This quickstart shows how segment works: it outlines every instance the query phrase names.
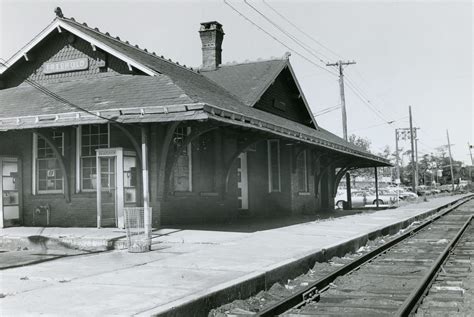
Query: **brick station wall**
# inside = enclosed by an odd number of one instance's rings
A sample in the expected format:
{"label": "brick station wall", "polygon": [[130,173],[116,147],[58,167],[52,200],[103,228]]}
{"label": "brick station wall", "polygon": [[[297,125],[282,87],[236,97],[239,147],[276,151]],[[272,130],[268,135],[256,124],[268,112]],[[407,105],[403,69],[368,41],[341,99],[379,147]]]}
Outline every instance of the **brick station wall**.
{"label": "brick station wall", "polygon": [[[297,172],[292,170],[292,149],[281,139],[280,150],[281,192],[268,192],[267,140],[257,143],[255,151],[248,151],[249,209],[247,213],[239,209],[237,182],[237,161],[232,165],[229,182],[229,190],[226,194],[223,185],[217,182],[214,188],[210,191],[207,179],[220,177],[223,173],[223,164],[216,164],[220,154],[220,161],[225,161],[233,154],[237,147],[236,135],[224,134],[223,138],[214,137],[214,142],[220,142],[222,146],[220,152],[211,147],[212,155],[216,155],[216,160],[209,160],[209,154],[199,148],[199,142],[193,142],[193,191],[188,193],[179,193],[170,191],[160,203],[161,208],[158,207],[155,192],[151,192],[152,205],[154,209],[155,223],[159,222],[157,218],[161,209],[161,224],[191,224],[217,222],[229,222],[243,216],[262,217],[271,217],[284,215],[316,213],[317,201],[314,194],[314,182],[311,170],[308,179],[309,195],[299,195],[297,188]],[[46,215],[35,215],[35,207],[49,204],[51,209],[49,226],[77,226],[96,227],[96,192],[76,192],[76,153],[76,127],[63,128],[65,135],[65,161],[68,172],[71,195],[71,202],[67,203],[63,194],[32,194],[32,131],[4,132],[0,133],[0,155],[21,157],[22,161],[22,189],[24,226],[46,226]],[[132,145],[126,136],[118,129],[111,127],[111,147],[121,147],[132,150]],[[150,173],[155,173],[158,162],[150,159]],[[138,141],[139,139],[139,127],[129,129]],[[329,190],[321,188],[322,195],[327,195]],[[155,175],[150,175],[150,182],[156,181]],[[324,207],[330,207],[330,200]],[[157,148],[161,148],[160,140]],[[221,133],[208,132],[217,135]],[[322,183],[328,182],[328,177]]]}

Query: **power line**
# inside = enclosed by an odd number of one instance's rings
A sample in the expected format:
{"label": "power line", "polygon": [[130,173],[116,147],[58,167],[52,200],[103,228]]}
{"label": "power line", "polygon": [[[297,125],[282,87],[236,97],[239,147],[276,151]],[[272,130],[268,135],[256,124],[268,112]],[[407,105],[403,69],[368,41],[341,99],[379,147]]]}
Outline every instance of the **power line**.
{"label": "power line", "polygon": [[[233,6],[227,1],[223,0],[225,4],[238,14],[243,18],[266,34],[279,43],[292,51],[313,65],[321,69],[325,69],[327,71],[331,74],[337,76],[334,72],[329,71],[289,46],[285,43],[269,32],[264,29],[248,17]],[[363,92],[356,87],[354,83],[350,82],[349,88],[351,88],[359,99],[373,112],[383,121],[390,125],[392,121],[386,119],[383,113],[377,109],[375,107],[367,98],[363,96]],[[287,36],[291,38],[292,36],[287,32],[277,25],[257,9],[244,0],[245,3],[257,12],[263,17]],[[319,57],[317,58],[321,61]],[[297,40],[295,41],[302,42]]]}
{"label": "power line", "polygon": [[297,30],[300,32],[308,38],[317,44],[321,46],[336,56],[341,59],[343,59],[342,56],[337,53],[322,43],[306,32],[302,30],[302,29],[292,22],[281,13],[264,0],[263,1],[263,3],[274,12],[284,20],[291,25]]}
{"label": "power line", "polygon": [[361,101],[376,115],[383,121],[385,122],[385,124],[391,125],[393,122],[393,120],[387,120],[380,111],[377,111],[369,100],[365,99],[364,96],[363,97],[354,85],[349,81],[348,82],[348,86]]}
{"label": "power line", "polygon": [[[309,45],[307,45],[298,39],[293,35],[281,27],[276,23],[260,11],[254,6],[250,4],[247,0],[244,0],[244,3],[251,8],[267,21],[284,34],[294,42],[301,47],[310,54],[317,58],[321,63],[326,64],[326,62],[317,55],[315,54],[316,50],[312,49]],[[324,55],[319,52],[318,53],[322,55]]]}
{"label": "power line", "polygon": [[313,115],[316,116],[320,116],[334,111],[340,108],[340,104],[335,106],[334,106],[323,109],[318,112],[314,112]]}
{"label": "power line", "polygon": [[311,64],[329,73],[334,76],[338,75],[325,68],[316,63],[302,54],[296,50],[292,48],[280,40],[269,32],[264,29],[238,10],[227,1],[223,0],[224,3],[228,6],[234,11],[247,21],[272,38],[273,39],[282,45],[302,58]]}
{"label": "power line", "polygon": [[360,88],[356,86],[354,82],[349,78],[347,80],[349,88],[366,104],[384,121],[387,123],[390,121],[385,118],[385,114],[384,114],[378,109],[376,105],[371,102]]}
{"label": "power line", "polygon": [[[369,129],[386,125],[385,121],[384,123],[373,125],[366,127],[353,130],[349,131],[350,132],[354,132],[358,131],[365,130]],[[407,116],[405,117],[404,117],[391,121],[391,123],[393,123],[404,120],[405,119],[409,117]]]}

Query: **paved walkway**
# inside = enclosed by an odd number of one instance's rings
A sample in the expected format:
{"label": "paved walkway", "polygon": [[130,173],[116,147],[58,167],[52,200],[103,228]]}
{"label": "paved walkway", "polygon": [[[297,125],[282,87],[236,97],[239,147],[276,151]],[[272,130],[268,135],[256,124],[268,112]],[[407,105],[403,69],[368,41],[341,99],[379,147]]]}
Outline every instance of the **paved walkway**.
{"label": "paved walkway", "polygon": [[0,271],[0,316],[11,316],[37,315],[78,316],[130,315],[141,314],[145,316],[162,312],[233,284],[247,279],[323,249],[340,244],[390,225],[427,212],[461,196],[435,198],[425,203],[410,205],[396,209],[351,215],[346,217],[313,221],[269,230],[253,232],[236,232],[164,229],[154,252],[139,254],[131,254],[124,250],[107,251],[99,253],[65,257],[37,264]]}

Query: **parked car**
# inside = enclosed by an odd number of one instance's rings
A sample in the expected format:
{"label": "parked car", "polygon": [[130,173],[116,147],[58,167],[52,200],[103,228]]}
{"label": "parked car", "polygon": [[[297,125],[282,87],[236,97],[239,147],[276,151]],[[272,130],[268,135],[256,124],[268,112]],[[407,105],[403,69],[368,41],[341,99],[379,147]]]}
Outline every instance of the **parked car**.
{"label": "parked car", "polygon": [[416,188],[417,192],[418,195],[420,196],[427,195],[431,195],[432,193],[432,191],[425,185],[421,185]]}
{"label": "parked car", "polygon": [[441,185],[439,188],[440,191],[443,192],[451,192],[452,190],[452,185],[446,184],[445,185]]}
{"label": "parked car", "polygon": [[408,199],[414,199],[418,198],[418,196],[417,194],[410,191],[405,188],[400,187],[398,188],[394,187],[390,187],[389,190],[393,191],[395,195],[396,198],[397,196],[397,191],[398,193],[398,197],[403,200]]}
{"label": "parked car", "polygon": [[433,186],[430,190],[432,194],[437,194],[441,193],[441,190],[438,188],[434,188]]}
{"label": "parked car", "polygon": [[[360,207],[364,207],[366,205],[375,205],[377,202],[377,198],[375,192],[369,191],[362,191],[358,190],[356,191],[352,191],[351,194],[352,208]],[[387,205],[392,204],[396,202],[396,194],[390,193],[389,192],[380,190],[378,198],[379,205]],[[341,209],[343,208],[343,204],[347,202],[346,195],[340,195],[336,196],[335,200],[335,204],[337,208]]]}

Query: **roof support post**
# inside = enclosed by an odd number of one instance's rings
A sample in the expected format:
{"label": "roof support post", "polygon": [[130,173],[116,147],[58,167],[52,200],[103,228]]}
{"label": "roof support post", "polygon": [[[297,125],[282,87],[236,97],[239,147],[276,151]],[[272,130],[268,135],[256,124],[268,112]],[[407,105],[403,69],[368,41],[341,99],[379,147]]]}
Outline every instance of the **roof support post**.
{"label": "roof support post", "polygon": [[63,175],[64,181],[64,196],[67,203],[71,203],[71,197],[69,185],[69,179],[68,174],[66,168],[65,159],[64,157],[56,146],[51,138],[43,133],[36,129],[32,131],[43,138],[48,145],[52,150],[55,156],[59,163],[61,171]]}
{"label": "roof support post", "polygon": [[149,185],[148,162],[148,133],[146,125],[141,125],[141,144],[142,150],[141,155],[142,159],[141,163],[142,169],[142,186],[143,196],[144,218],[144,227],[145,235],[147,238],[147,247],[150,251],[151,241],[151,229],[152,212],[149,207],[150,203],[149,196]]}

